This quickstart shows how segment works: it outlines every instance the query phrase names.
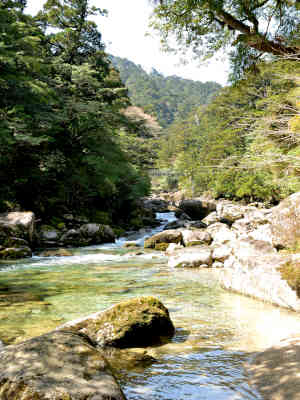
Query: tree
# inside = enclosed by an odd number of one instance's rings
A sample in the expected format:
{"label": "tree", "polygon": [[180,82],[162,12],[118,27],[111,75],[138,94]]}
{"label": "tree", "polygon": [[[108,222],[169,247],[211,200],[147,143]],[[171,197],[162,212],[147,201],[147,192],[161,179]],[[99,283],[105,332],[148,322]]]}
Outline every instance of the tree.
{"label": "tree", "polygon": [[197,56],[210,57],[217,51],[225,48],[234,47],[231,57],[235,65],[239,63],[244,67],[254,63],[262,55],[266,53],[277,56],[300,54],[300,44],[296,34],[299,34],[300,18],[299,12],[300,4],[298,0],[176,0],[160,0],[153,3],[156,3],[153,25],[161,34],[165,45],[169,36],[175,35],[181,51],[191,48]]}

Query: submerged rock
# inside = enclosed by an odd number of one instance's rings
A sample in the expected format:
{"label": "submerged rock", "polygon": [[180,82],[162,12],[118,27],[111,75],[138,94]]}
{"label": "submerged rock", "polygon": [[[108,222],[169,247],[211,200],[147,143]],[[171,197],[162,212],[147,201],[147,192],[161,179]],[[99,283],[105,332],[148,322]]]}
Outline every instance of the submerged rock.
{"label": "submerged rock", "polygon": [[155,248],[156,244],[161,243],[181,243],[182,239],[182,235],[180,231],[174,230],[166,230],[164,231],[156,234],[145,240],[144,245],[145,248]]}
{"label": "submerged rock", "polygon": [[52,332],[19,344],[6,347],[0,352],[0,399],[27,400],[84,400],[88,399],[107,400],[126,400],[124,395],[113,375],[105,358],[92,344],[88,338],[73,332]]}
{"label": "submerged rock", "polygon": [[167,337],[173,336],[175,329],[170,317],[167,309],[158,299],[149,296],[136,298],[124,301],[108,309],[68,323],[56,329],[85,333],[93,341],[98,345],[103,347],[108,346],[120,348],[143,347],[160,343]]}

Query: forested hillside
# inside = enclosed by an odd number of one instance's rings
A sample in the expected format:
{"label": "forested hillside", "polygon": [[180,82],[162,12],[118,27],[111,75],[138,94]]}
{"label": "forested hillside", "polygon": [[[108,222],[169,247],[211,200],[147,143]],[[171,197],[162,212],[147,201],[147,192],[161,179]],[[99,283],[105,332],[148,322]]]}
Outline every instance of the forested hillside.
{"label": "forested hillside", "polygon": [[154,69],[149,74],[140,66],[124,58],[110,56],[113,64],[120,72],[121,79],[128,89],[130,98],[134,105],[142,107],[145,112],[155,116],[162,127],[168,127],[174,120],[186,117],[192,109],[201,105],[209,103],[216,93],[221,89],[221,85],[215,82],[202,82],[189,80],[174,76],[164,76]]}
{"label": "forested hillside", "polygon": [[230,56],[231,64],[231,85],[222,89],[209,105],[193,111],[185,118],[176,121],[168,128],[162,141],[158,166],[166,169],[166,176],[162,183],[165,188],[178,187],[193,195],[198,195],[207,191],[214,196],[236,199],[268,201],[273,203],[300,189],[300,15],[298,2],[272,1],[201,2],[178,0],[170,2],[161,0],[155,8],[154,26],[160,31],[162,40],[166,41],[169,35],[175,35],[181,52],[191,48],[198,57],[210,57],[220,48],[226,49],[229,43],[232,48]]}
{"label": "forested hillside", "polygon": [[102,14],[101,10],[90,6],[87,0],[71,0],[64,2],[48,0],[38,15],[34,18],[24,13],[26,0],[9,0],[0,2],[0,67],[1,71],[0,84],[0,211],[22,209],[30,210],[43,217],[71,212],[89,216],[96,211],[105,211],[105,222],[129,217],[134,205],[133,200],[148,193],[150,184],[139,159],[132,160],[128,154],[131,139],[147,130],[142,121],[138,122],[124,111],[130,104],[127,91],[104,51],[101,35],[91,17]]}
{"label": "forested hillside", "polygon": [[175,175],[181,188],[187,189],[190,193],[199,194],[209,190],[213,196],[252,200],[263,200],[276,201],[300,189],[299,175],[300,171],[300,110],[299,106],[300,86],[300,62],[292,60],[280,60],[258,64],[256,73],[250,72],[234,85],[223,89],[210,105],[193,112],[184,120],[176,122],[168,129],[162,142],[159,167],[170,168],[169,175]]}

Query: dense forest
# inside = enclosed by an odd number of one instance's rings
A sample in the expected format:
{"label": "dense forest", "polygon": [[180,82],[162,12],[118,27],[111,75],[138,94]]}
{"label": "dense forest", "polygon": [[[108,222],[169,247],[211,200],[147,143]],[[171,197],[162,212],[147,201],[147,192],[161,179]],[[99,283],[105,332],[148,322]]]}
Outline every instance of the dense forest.
{"label": "dense forest", "polygon": [[219,49],[231,47],[231,84],[221,90],[208,106],[201,106],[186,117],[175,121],[164,133],[160,150],[158,166],[165,169],[165,176],[161,180],[162,187],[166,189],[175,188],[183,189],[191,195],[198,195],[204,192],[208,192],[215,197],[225,197],[233,199],[256,200],[274,203],[291,193],[300,190],[300,63],[300,23],[299,2],[293,1],[222,1],[218,2],[208,1],[203,2],[179,0],[170,2],[162,0],[156,5],[153,25],[159,31],[167,47],[169,34],[176,36],[180,52],[192,48],[197,57],[210,57]]}
{"label": "dense forest", "polygon": [[0,211],[23,209],[32,210],[41,218],[72,212],[96,219],[94,213],[97,209],[97,219],[109,223],[123,217],[128,219],[134,210],[134,200],[149,193],[150,183],[145,170],[145,160],[130,157],[136,153],[134,140],[140,136],[151,135],[152,127],[148,120],[144,123],[142,112],[126,111],[130,105],[126,87],[122,83],[118,72],[112,65],[104,49],[100,33],[91,17],[104,14],[102,10],[90,6],[87,0],[72,0],[66,1],[48,0],[36,17],[25,14],[26,0],[1,0],[0,5],[0,67],[1,71],[0,82]]}
{"label": "dense forest", "polygon": [[215,82],[203,82],[184,79],[176,76],[171,76],[165,77],[154,68],[149,74],[140,66],[124,58],[110,56],[113,64],[120,71],[120,76],[122,81],[128,89],[131,101],[137,106],[142,108],[145,112],[155,116],[157,120],[162,127],[167,127],[175,120],[184,118],[195,108],[201,105],[209,103],[216,93],[221,89],[221,85]]}

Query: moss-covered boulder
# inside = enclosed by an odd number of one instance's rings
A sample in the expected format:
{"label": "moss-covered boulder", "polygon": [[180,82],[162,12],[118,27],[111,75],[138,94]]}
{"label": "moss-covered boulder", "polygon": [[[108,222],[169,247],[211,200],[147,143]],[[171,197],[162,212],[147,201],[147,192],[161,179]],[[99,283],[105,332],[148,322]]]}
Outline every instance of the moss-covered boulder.
{"label": "moss-covered boulder", "polygon": [[155,246],[159,243],[177,243],[175,244],[181,243],[182,239],[182,234],[180,231],[174,230],[166,230],[164,231],[156,234],[145,240],[144,245],[145,248],[155,248]]}
{"label": "moss-covered boulder", "polygon": [[88,338],[75,333],[65,332],[54,332],[34,338],[20,344],[6,347],[0,353],[0,399],[29,400],[81,400],[92,399],[103,400],[107,399],[114,400],[125,400],[125,396],[116,381],[104,356],[96,349]]}
{"label": "moss-covered boulder", "polygon": [[87,335],[96,343],[102,347],[109,346],[119,348],[142,347],[160,343],[167,337],[171,337],[174,333],[175,329],[168,312],[167,308],[157,299],[153,297],[139,297],[122,302],[108,309],[68,323],[57,329],[70,331],[81,332]]}
{"label": "moss-covered boulder", "polygon": [[25,246],[23,247],[18,247],[6,248],[0,251],[0,260],[7,260],[20,259],[33,256],[32,255],[32,251],[29,247]]}

